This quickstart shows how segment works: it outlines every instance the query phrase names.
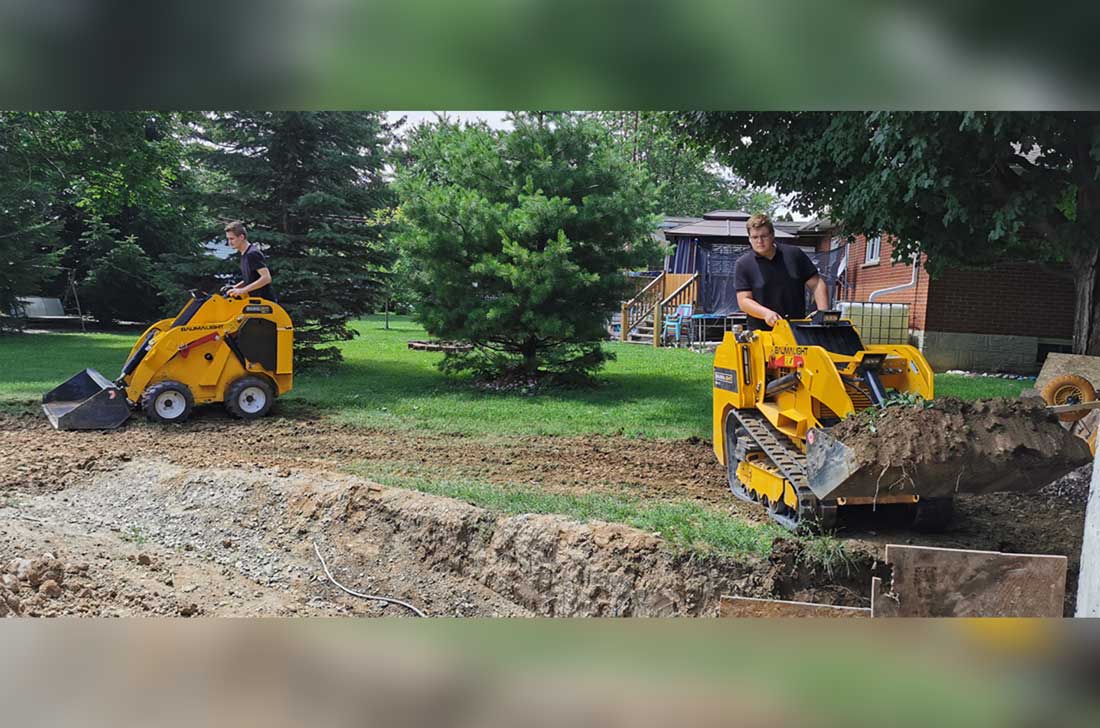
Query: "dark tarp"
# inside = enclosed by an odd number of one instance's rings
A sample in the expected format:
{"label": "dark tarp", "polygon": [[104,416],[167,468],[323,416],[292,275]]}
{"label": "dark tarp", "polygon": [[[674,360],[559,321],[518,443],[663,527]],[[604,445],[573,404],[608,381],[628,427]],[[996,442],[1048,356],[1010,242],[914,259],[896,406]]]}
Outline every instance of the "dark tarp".
{"label": "dark tarp", "polygon": [[670,258],[667,268],[668,272],[676,274],[693,273],[697,271],[697,252],[701,247],[695,239],[679,238],[674,254]]}
{"label": "dark tarp", "polygon": [[702,313],[727,316],[738,312],[734,276],[734,270],[737,259],[751,249],[746,246],[728,244],[698,245],[698,270],[700,274],[700,285],[699,302]]}
{"label": "dark tarp", "polygon": [[[847,247],[843,246],[834,250],[819,252],[806,252],[826,283],[830,298],[830,308],[834,307],[838,280],[843,274],[840,270],[841,264],[845,257]],[[807,290],[807,312],[816,309],[812,294]]]}

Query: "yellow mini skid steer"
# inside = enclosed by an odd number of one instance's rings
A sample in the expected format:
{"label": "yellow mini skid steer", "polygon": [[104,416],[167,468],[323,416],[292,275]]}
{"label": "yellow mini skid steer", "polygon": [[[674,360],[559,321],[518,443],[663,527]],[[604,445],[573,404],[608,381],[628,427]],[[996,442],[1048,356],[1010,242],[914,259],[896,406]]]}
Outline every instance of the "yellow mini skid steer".
{"label": "yellow mini skid steer", "polygon": [[[1045,429],[1028,421],[1020,428],[1028,442],[1006,445],[994,436],[989,447],[977,442],[969,422],[955,422],[959,432],[894,432],[895,438],[932,443],[951,441],[951,447],[934,448],[930,456],[900,465],[869,458],[861,443],[843,442],[831,433],[845,418],[871,407],[883,408],[900,399],[917,403],[934,398],[933,372],[921,352],[910,345],[864,345],[856,327],[834,311],[821,311],[811,320],[779,320],[771,331],[737,330],[727,333],[714,359],[713,420],[714,453],[726,467],[729,486],[735,496],[761,504],[773,519],[787,527],[835,528],[840,514],[880,509],[902,514],[910,526],[932,530],[946,526],[952,517],[954,494],[1035,490],[1089,460],[1087,448],[1052,422]],[[911,450],[912,442],[892,441],[893,450]],[[872,439],[879,436],[857,427],[858,435]],[[1010,423],[997,422],[989,427],[1007,429]]]}
{"label": "yellow mini skid steer", "polygon": [[275,302],[259,298],[227,298],[222,295],[192,291],[192,297],[176,317],[155,322],[141,335],[129,353],[118,378],[112,383],[95,369],[85,369],[43,396],[43,408],[51,424],[59,430],[112,429],[121,426],[135,409],[141,407],[152,421],[176,424],[187,419],[194,405],[223,402],[230,413],[242,419],[258,418],[268,413],[275,398],[293,388],[293,325],[286,311]]}

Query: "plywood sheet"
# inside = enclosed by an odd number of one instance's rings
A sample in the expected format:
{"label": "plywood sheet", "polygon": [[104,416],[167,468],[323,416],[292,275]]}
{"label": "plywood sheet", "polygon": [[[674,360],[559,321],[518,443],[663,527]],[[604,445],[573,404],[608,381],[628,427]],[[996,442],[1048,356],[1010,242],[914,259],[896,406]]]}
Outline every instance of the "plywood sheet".
{"label": "plywood sheet", "polygon": [[886,545],[886,561],[892,568],[892,584],[888,587],[877,577],[872,580],[872,617],[1059,617],[1063,614],[1067,561],[1065,556],[1013,554],[984,551],[896,545]]}

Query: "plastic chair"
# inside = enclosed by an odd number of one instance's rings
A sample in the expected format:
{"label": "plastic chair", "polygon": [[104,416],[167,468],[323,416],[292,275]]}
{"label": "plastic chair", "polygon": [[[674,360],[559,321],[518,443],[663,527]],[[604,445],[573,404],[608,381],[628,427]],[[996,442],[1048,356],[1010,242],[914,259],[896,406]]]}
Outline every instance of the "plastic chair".
{"label": "plastic chair", "polygon": [[664,317],[662,329],[665,338],[678,345],[683,334],[685,325],[689,324],[693,311],[693,304],[680,304],[676,309],[674,313]]}

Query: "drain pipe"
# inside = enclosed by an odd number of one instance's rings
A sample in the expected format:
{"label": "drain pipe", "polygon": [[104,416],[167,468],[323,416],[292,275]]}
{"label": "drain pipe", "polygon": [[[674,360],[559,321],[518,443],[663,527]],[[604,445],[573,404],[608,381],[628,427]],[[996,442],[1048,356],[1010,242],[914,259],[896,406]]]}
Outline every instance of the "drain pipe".
{"label": "drain pipe", "polygon": [[913,267],[911,281],[905,284],[877,290],[871,293],[868,297],[868,302],[874,302],[876,297],[887,295],[914,287],[916,284],[919,271],[919,254],[912,255]]}

